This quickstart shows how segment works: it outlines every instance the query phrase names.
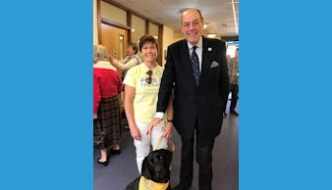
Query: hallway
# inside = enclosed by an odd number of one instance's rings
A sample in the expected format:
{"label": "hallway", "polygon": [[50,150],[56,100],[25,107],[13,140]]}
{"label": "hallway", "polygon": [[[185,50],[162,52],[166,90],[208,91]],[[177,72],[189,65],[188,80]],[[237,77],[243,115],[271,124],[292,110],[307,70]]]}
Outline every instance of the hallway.
{"label": "hallway", "polygon": [[[224,117],[223,125],[221,133],[216,139],[213,154],[213,181],[212,186],[213,190],[238,190],[238,178],[239,174],[238,159],[238,117],[228,113],[227,109],[227,116]],[[111,155],[110,162],[107,167],[97,164],[96,160],[99,156],[99,151],[94,148],[94,190],[124,190],[127,184],[134,180],[139,174],[138,173],[135,158],[135,150],[129,130],[123,130],[121,145],[122,151],[120,155]],[[175,150],[173,153],[171,176],[171,186],[173,187],[179,183],[180,164],[181,144],[181,140],[175,128],[173,131],[173,141],[175,145]],[[198,190],[198,166],[195,160],[194,162],[194,176],[191,190]]]}

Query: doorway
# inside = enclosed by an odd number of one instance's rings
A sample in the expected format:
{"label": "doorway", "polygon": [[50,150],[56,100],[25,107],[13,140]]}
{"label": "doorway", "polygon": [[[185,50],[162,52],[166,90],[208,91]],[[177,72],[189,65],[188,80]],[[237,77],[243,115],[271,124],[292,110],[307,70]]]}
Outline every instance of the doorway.
{"label": "doorway", "polygon": [[[107,24],[101,23],[101,44],[106,47],[109,51],[109,52],[115,59],[119,60],[124,59],[127,55],[126,48],[127,50],[128,38],[128,31],[124,29],[118,28]],[[120,107],[120,113],[122,114],[124,110],[124,95],[123,90],[118,96]],[[122,70],[117,68],[117,71],[121,79],[123,71]]]}
{"label": "doorway", "polygon": [[[101,44],[107,47],[109,51],[109,52],[115,59],[119,60],[124,59],[127,55],[126,51],[128,42],[128,31],[124,29],[118,28],[107,24],[101,23]],[[118,72],[120,77],[122,77],[122,71],[121,69],[117,69]]]}

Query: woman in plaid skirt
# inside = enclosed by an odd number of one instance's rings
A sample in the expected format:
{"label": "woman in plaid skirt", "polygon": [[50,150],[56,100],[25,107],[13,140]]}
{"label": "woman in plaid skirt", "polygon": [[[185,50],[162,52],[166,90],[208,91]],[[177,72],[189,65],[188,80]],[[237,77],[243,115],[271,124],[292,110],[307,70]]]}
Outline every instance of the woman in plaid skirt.
{"label": "woman in plaid skirt", "polygon": [[120,141],[121,134],[120,111],[120,107],[117,95],[121,92],[122,86],[122,81],[115,67],[110,64],[109,59],[109,54],[107,48],[101,45],[97,45],[99,46],[94,46],[94,64],[93,68],[94,76],[94,107],[93,111],[94,127],[94,133],[95,139],[99,139],[100,150],[101,152],[101,157],[96,161],[100,164],[107,166],[109,161],[109,157],[107,154],[107,150],[111,147],[115,150],[120,151],[119,141]]}

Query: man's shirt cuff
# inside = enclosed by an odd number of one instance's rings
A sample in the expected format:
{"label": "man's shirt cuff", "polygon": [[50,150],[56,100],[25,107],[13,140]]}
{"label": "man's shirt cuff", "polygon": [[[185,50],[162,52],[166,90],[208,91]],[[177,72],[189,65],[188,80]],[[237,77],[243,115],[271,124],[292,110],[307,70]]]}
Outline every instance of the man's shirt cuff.
{"label": "man's shirt cuff", "polygon": [[162,112],[158,112],[155,114],[155,118],[158,118],[163,119],[164,115],[164,113]]}

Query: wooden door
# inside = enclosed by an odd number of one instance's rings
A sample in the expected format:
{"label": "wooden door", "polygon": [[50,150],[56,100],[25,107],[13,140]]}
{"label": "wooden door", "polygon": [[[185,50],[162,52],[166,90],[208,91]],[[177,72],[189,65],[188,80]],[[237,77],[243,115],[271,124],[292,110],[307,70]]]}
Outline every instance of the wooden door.
{"label": "wooden door", "polygon": [[[101,44],[107,47],[109,51],[110,54],[118,60],[120,60],[126,57],[127,55],[126,48],[127,50],[128,38],[128,34],[127,30],[122,29],[102,23],[101,26]],[[122,70],[118,69],[118,74],[119,72],[120,77],[122,77]]]}
{"label": "wooden door", "polygon": [[[112,56],[118,60],[120,60],[126,57],[127,55],[127,50],[126,52],[128,41],[128,31],[123,29],[118,28],[107,24],[101,23],[101,44],[108,48],[109,52]],[[124,110],[123,102],[124,100],[124,96],[123,91],[122,93],[118,95],[118,97],[120,105],[120,112],[122,113]],[[121,78],[122,76],[123,71],[117,68],[118,73]]]}

